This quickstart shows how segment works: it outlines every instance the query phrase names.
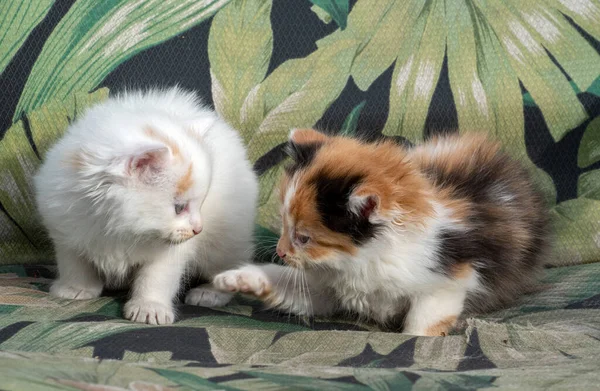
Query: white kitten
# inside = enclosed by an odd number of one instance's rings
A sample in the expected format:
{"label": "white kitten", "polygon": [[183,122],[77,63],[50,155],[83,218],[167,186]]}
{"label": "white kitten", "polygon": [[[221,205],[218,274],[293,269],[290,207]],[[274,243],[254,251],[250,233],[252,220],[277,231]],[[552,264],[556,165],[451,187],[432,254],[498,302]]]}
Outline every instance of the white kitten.
{"label": "white kitten", "polygon": [[[38,208],[55,246],[59,275],[49,291],[55,296],[71,299],[88,299],[98,297],[104,286],[115,287],[131,286],[131,298],[125,305],[124,314],[127,319],[154,324],[168,324],[174,321],[173,300],[179,290],[181,278],[186,271],[211,279],[217,273],[248,262],[253,252],[253,231],[258,185],[239,135],[213,112],[200,106],[194,94],[175,89],[127,93],[93,107],[71,125],[63,138],[50,149],[35,181]],[[231,298],[230,294],[218,292],[209,284],[190,290],[185,303],[206,306],[225,305]]]}

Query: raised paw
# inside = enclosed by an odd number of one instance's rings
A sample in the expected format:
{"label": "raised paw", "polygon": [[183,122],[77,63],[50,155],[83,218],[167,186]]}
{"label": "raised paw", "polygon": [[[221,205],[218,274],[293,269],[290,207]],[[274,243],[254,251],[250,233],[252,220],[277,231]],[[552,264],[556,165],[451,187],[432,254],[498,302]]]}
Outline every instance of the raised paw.
{"label": "raised paw", "polygon": [[213,285],[218,289],[222,291],[247,293],[259,297],[263,297],[267,295],[271,292],[271,285],[268,278],[260,268],[256,267],[247,267],[239,269],[227,271],[217,275],[213,281]]}
{"label": "raised paw", "polygon": [[123,312],[125,318],[134,322],[151,324],[155,325],[172,324],[174,320],[175,316],[172,304],[167,305],[157,302],[140,299],[132,299],[125,304]]}
{"label": "raised paw", "polygon": [[51,295],[60,298],[75,300],[84,300],[93,299],[99,297],[102,291],[102,287],[78,287],[70,285],[57,281],[51,286],[49,291]]}
{"label": "raised paw", "polygon": [[232,293],[222,292],[217,290],[209,286],[200,286],[189,291],[186,296],[185,301],[186,304],[207,307],[221,307],[226,305],[230,301],[232,297]]}

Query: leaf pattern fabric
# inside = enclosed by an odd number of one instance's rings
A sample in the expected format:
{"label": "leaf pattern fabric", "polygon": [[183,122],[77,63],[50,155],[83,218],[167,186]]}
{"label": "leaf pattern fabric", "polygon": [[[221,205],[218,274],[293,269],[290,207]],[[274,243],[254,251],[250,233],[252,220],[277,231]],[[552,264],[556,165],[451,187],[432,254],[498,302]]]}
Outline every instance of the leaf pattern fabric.
{"label": "leaf pattern fabric", "polygon": [[[600,0],[453,0],[108,0],[99,2],[90,0],[6,0],[0,3],[0,292],[0,389],[160,390],[165,389],[350,389],[547,388],[564,382],[577,389],[598,385],[599,296],[600,226]],[[542,291],[526,297],[512,308],[466,320],[462,328],[448,338],[420,338],[379,332],[368,325],[342,319],[298,319],[262,310],[259,304],[241,298],[222,310],[181,306],[181,320],[173,326],[154,328],[121,320],[122,292],[84,303],[52,299],[46,292],[54,261],[52,246],[35,215],[31,178],[49,148],[85,108],[125,89],[176,84],[192,89],[241,133],[260,179],[260,192],[256,234],[258,261],[271,262],[280,226],[275,187],[286,159],[282,146],[290,128],[315,126],[327,132],[370,139],[389,138],[409,146],[442,131],[485,131],[502,141],[508,151],[526,165],[545,197],[554,226],[554,254],[549,258]]]}

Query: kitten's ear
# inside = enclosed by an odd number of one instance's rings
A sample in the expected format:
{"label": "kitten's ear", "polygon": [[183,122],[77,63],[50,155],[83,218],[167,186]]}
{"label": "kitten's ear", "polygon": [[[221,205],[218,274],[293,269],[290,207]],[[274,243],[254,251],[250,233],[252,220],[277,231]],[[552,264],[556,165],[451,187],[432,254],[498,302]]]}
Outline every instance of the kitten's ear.
{"label": "kitten's ear", "polygon": [[296,164],[296,166],[301,168],[309,165],[318,150],[329,137],[312,129],[293,129],[290,134],[288,144],[286,150],[287,153]]}
{"label": "kitten's ear", "polygon": [[313,129],[292,129],[289,136],[289,142],[297,144],[321,144],[325,142],[329,137],[326,135]]}
{"label": "kitten's ear", "polygon": [[374,223],[377,219],[380,205],[380,197],[375,193],[366,191],[356,190],[350,196],[348,202],[348,207],[351,213],[370,221]]}
{"label": "kitten's ear", "polygon": [[144,180],[148,179],[160,172],[165,168],[170,158],[170,150],[165,146],[147,146],[149,147],[142,148],[127,160],[126,172],[132,176],[136,176]]}

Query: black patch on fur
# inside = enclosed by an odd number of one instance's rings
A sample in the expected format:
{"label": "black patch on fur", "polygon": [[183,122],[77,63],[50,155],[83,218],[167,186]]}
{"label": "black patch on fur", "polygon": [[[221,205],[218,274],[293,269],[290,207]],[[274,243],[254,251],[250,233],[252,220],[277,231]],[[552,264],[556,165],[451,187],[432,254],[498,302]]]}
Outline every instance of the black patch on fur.
{"label": "black patch on fur", "polygon": [[[541,199],[532,186],[527,171],[501,151],[491,158],[482,158],[478,151],[470,158],[475,160],[474,164],[467,164],[449,169],[441,162],[429,165],[422,170],[438,188],[450,190],[453,198],[465,200],[471,205],[466,220],[467,230],[447,227],[439,232],[438,265],[434,270],[450,277],[454,268],[462,263],[469,262],[482,278],[482,282],[495,294],[485,297],[469,297],[468,301],[478,312],[509,303],[520,291],[530,272],[542,263],[543,252],[546,248],[549,225],[548,218]],[[528,231],[531,238],[528,243],[515,244],[514,235],[511,229],[516,223]],[[512,196],[508,201],[504,201],[502,196]]]}
{"label": "black patch on fur", "polygon": [[331,230],[349,236],[355,244],[359,245],[372,238],[376,235],[378,226],[370,223],[368,219],[350,212],[348,206],[349,198],[354,188],[359,185],[362,180],[361,175],[352,175],[341,177],[331,177],[323,173],[312,180],[317,192],[316,198],[317,208],[324,225]]}
{"label": "black patch on fur", "polygon": [[294,162],[292,164],[285,167],[287,174],[291,176],[297,171],[310,165],[316,154],[323,144],[321,142],[305,143],[296,143],[292,141],[289,141],[287,147],[285,148],[286,152]]}

